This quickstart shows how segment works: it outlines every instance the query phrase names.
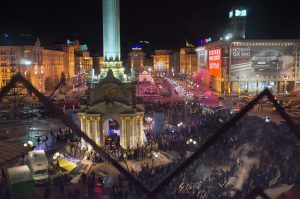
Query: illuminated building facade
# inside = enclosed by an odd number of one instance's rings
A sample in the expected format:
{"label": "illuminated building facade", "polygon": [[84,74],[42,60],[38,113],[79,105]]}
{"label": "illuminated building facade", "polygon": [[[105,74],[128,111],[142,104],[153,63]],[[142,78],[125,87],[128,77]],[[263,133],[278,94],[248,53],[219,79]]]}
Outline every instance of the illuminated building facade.
{"label": "illuminated building facade", "polygon": [[172,50],[155,50],[155,54],[153,56],[153,67],[154,73],[158,76],[168,76],[170,73],[170,66],[171,62]]}
{"label": "illuminated building facade", "polygon": [[[198,64],[200,63],[202,68],[206,68],[210,76],[210,87],[219,92],[224,93],[241,93],[246,91],[250,93],[258,93],[268,87],[272,92],[277,93],[289,92],[300,89],[300,75],[299,71],[300,46],[300,40],[258,40],[244,40],[218,41],[196,48],[196,52],[198,53]],[[202,67],[204,63],[207,67]]]}
{"label": "illuminated building facade", "polygon": [[[49,49],[41,46],[39,39],[36,39],[35,45],[17,46],[0,46],[0,88],[6,85],[15,73],[19,72],[33,84],[40,92],[44,92],[49,86],[49,84],[54,85],[58,82],[63,72],[67,78],[73,77],[75,73],[74,60],[74,48],[66,46],[53,48]],[[12,70],[13,67],[16,70]]]}
{"label": "illuminated building facade", "polygon": [[132,51],[129,54],[130,69],[134,69],[135,73],[138,74],[142,73],[145,69],[145,65],[146,55],[142,50],[142,48],[140,45],[136,45],[132,47]]}
{"label": "illuminated building facade", "polygon": [[88,51],[84,51],[78,52],[75,51],[75,74],[88,74],[89,72],[93,67],[93,59]]}
{"label": "illuminated building facade", "polygon": [[94,56],[93,57],[93,67],[95,71],[96,74],[99,74],[101,70],[102,66],[103,68],[104,61],[103,56],[96,55]]}
{"label": "illuminated building facade", "polygon": [[194,48],[181,48],[180,51],[180,73],[185,75],[189,78],[191,78],[195,72],[196,72],[198,68],[197,61],[197,54]]}
{"label": "illuminated building facade", "polygon": [[56,45],[57,49],[62,50],[66,52],[65,59],[70,66],[69,68],[70,68],[74,69],[69,73],[71,78],[78,75],[87,74],[93,67],[93,59],[90,55],[90,53],[86,44],[81,45],[79,40],[71,41],[72,40],[67,40],[67,44],[61,45]]}

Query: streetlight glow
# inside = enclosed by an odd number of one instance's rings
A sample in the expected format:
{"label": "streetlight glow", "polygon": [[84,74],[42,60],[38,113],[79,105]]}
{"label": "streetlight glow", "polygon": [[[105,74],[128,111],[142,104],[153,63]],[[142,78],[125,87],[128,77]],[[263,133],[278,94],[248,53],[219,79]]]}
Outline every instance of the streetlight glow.
{"label": "streetlight glow", "polygon": [[26,142],[31,146],[33,146],[33,142],[31,141]]}

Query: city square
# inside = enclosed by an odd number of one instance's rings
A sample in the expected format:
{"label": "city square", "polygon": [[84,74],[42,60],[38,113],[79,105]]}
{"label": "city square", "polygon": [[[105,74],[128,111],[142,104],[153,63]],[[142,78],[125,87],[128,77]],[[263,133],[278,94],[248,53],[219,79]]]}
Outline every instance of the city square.
{"label": "city square", "polygon": [[[179,50],[164,43],[159,36],[152,35],[160,44],[146,40],[140,40],[133,32],[138,31],[147,38],[151,34],[139,29],[130,32],[127,28],[135,15],[129,12],[133,4],[125,5],[125,1],[115,0],[101,0],[91,7],[98,13],[89,12],[93,18],[101,14],[93,26],[102,26],[101,43],[91,37],[89,31],[74,37],[60,33],[59,39],[53,43],[55,33],[50,33],[48,40],[43,35],[42,27],[38,28],[40,35],[20,33],[0,32],[0,164],[1,171],[0,185],[0,199],[48,199],[117,198],[226,199],[260,198],[281,199],[300,199],[300,75],[299,71],[300,41],[297,37],[253,36],[248,28],[248,22],[256,11],[249,3],[241,7],[239,2],[232,5],[223,14],[228,23],[222,34],[211,33],[211,37],[197,33],[197,42],[191,37],[184,38]],[[183,3],[172,5],[176,8],[199,4]],[[224,19],[219,19],[220,26],[224,26]],[[123,40],[132,40],[125,45]],[[76,21],[84,24],[84,19]]]}

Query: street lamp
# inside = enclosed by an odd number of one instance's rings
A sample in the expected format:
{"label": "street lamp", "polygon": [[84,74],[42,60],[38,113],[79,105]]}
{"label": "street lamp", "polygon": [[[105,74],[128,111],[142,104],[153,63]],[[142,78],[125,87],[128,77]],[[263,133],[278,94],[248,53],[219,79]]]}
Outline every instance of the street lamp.
{"label": "street lamp", "polygon": [[152,167],[155,167],[155,161],[158,157],[158,153],[154,152],[152,154]]}
{"label": "street lamp", "polygon": [[54,160],[58,161],[56,163],[58,167],[59,165],[59,158],[64,158],[64,155],[59,153],[60,152],[56,152],[53,156],[53,160]]}
{"label": "street lamp", "polygon": [[33,146],[33,142],[31,141],[29,141],[23,144],[23,145],[25,148],[30,147],[31,150]]}
{"label": "street lamp", "polygon": [[179,127],[183,126],[183,123],[181,122],[177,125]]}
{"label": "street lamp", "polygon": [[190,139],[186,141],[187,146],[188,145],[191,144],[196,145],[197,143],[197,141],[192,139]]}

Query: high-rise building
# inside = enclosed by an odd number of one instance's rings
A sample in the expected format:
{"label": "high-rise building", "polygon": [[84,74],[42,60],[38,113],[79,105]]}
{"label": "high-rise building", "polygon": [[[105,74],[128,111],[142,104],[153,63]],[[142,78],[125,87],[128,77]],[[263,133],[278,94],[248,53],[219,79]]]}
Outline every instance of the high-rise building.
{"label": "high-rise building", "polygon": [[155,50],[155,54],[153,56],[153,67],[154,73],[158,76],[168,76],[170,73],[170,66],[171,62],[172,50]]}
{"label": "high-rise building", "polygon": [[193,73],[197,71],[197,54],[194,48],[189,47],[185,47],[180,49],[180,73],[184,74],[188,77],[192,77]]}
{"label": "high-rise building", "polygon": [[70,71],[72,71],[66,61],[66,52],[58,50],[52,50],[42,47],[39,39],[37,39],[34,45],[6,46],[0,46],[0,88],[6,85],[10,80],[13,75],[18,72],[25,76],[25,78],[29,79],[32,83],[39,91],[44,92],[45,90],[45,83],[46,79],[49,80],[54,81],[53,84],[58,81],[63,71],[68,77]]}
{"label": "high-rise building", "polygon": [[145,61],[146,55],[143,51],[141,45],[134,45],[133,47],[132,45],[132,50],[129,54],[129,58],[130,68],[133,69],[134,69],[135,73],[138,74],[142,73],[145,69]]}
{"label": "high-rise building", "polygon": [[250,40],[241,39],[243,40],[238,40],[224,41],[226,40],[212,42],[203,46],[196,48],[198,54],[199,62],[206,64],[206,68],[210,77],[210,81],[209,86],[216,91],[224,93],[241,93],[245,91],[252,93],[258,93],[268,87],[273,93],[282,93],[288,91],[300,90],[300,63],[299,59],[300,55],[300,40],[279,39],[265,40],[260,39]]}
{"label": "high-rise building", "polygon": [[231,29],[230,27],[231,32],[226,36],[228,40],[229,39],[233,38],[236,39],[245,39],[246,35],[246,22],[247,10],[242,8],[233,8],[229,13],[229,17],[231,25]]}

